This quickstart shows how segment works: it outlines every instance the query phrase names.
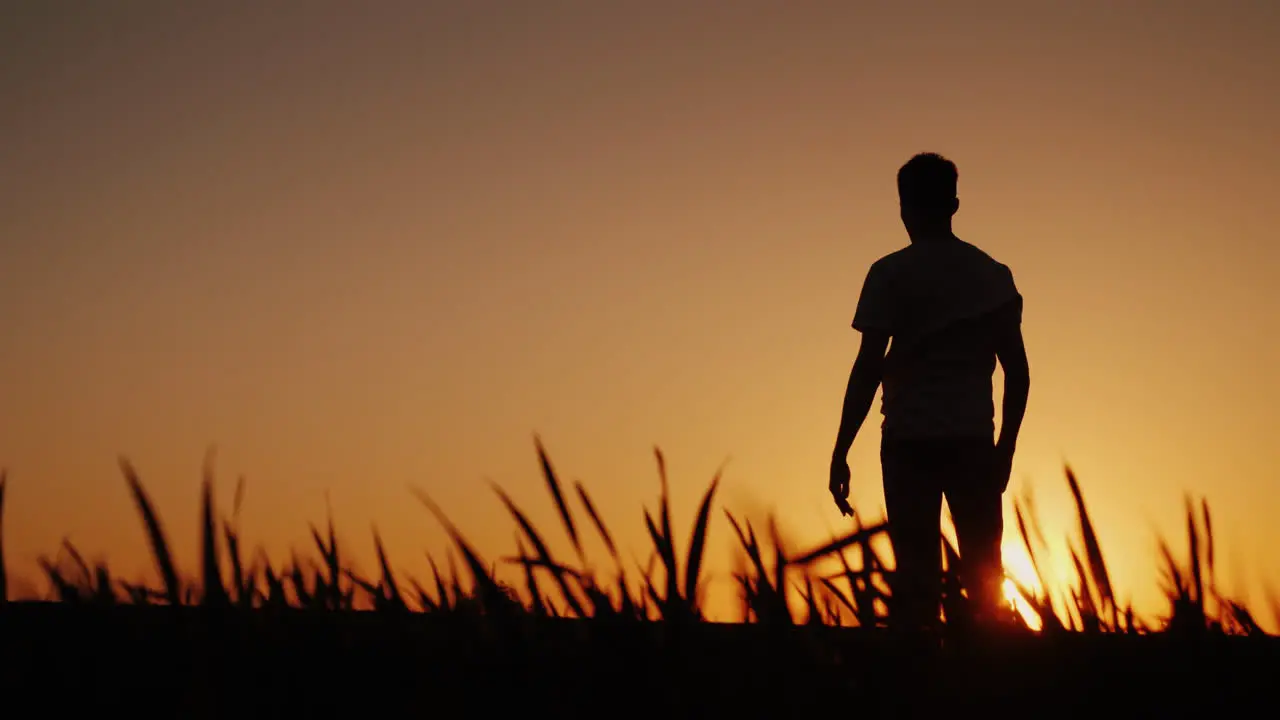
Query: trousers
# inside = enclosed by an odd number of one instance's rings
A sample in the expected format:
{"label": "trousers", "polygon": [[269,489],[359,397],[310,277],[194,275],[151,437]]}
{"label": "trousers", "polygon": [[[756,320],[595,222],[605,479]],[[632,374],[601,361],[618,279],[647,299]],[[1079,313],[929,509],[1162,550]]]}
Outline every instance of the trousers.
{"label": "trousers", "polygon": [[995,448],[991,437],[906,438],[885,437],[880,448],[888,529],[896,564],[891,589],[889,624],[899,627],[932,627],[938,623],[942,581],[941,508],[944,498],[951,512],[960,556],[959,576],[968,598],[968,607],[978,615],[995,614],[1001,604],[1003,577],[1001,546],[1003,531],[1003,480],[995,471]]}

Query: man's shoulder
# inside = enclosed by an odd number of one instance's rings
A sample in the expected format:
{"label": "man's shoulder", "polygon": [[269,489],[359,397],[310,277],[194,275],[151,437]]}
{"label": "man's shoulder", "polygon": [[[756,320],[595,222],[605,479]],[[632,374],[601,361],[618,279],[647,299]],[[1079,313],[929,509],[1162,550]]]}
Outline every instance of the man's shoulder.
{"label": "man's shoulder", "polygon": [[963,251],[976,261],[985,264],[1007,271],[1009,271],[1009,267],[995,258],[985,250],[973,244],[963,240],[958,240],[959,245]]}
{"label": "man's shoulder", "polygon": [[882,256],[871,264],[869,272],[877,274],[890,273],[896,269],[911,262],[911,252],[912,246],[905,246]]}

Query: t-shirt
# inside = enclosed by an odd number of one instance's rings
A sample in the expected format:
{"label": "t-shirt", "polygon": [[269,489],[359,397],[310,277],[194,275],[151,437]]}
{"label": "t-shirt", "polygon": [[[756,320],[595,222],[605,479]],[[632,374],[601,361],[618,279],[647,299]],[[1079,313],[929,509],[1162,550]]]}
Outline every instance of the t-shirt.
{"label": "t-shirt", "polygon": [[883,433],[897,437],[993,436],[994,414],[992,378],[995,368],[995,334],[998,312],[1015,312],[1020,320],[1022,300],[1009,269],[966,241],[953,239],[915,243],[879,259],[869,270],[861,292],[852,326],[859,331],[877,330],[891,336],[882,382]]}

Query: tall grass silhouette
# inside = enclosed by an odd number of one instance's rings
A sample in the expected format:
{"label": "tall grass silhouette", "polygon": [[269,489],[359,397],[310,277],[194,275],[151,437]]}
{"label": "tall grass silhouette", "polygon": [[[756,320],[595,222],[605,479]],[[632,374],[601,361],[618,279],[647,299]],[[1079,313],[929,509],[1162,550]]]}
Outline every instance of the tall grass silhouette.
{"label": "tall grass silhouette", "polygon": [[[705,578],[703,563],[720,473],[706,486],[688,536],[681,539],[672,524],[668,475],[663,454],[655,448],[659,485],[658,508],[643,513],[651,548],[648,563],[627,563],[585,486],[577,482],[567,494],[540,439],[535,438],[535,449],[546,487],[575,558],[569,563],[553,554],[548,538],[499,485],[492,488],[517,527],[515,554],[499,561],[521,569],[522,588],[500,582],[496,565],[487,561],[425,491],[412,492],[444,528],[453,546],[443,570],[435,555],[427,554],[432,576],[427,583],[395,571],[376,528],[372,531],[379,577],[363,577],[345,563],[330,512],[326,528],[310,527],[315,557],[293,557],[274,566],[263,549],[246,554],[237,520],[245,486],[239,479],[231,514],[220,516],[215,507],[213,456],[205,458],[201,494],[198,580],[179,574],[162,522],[131,461],[122,458],[119,467],[145,529],[160,587],[119,579],[102,560],[91,565],[70,541],[64,541],[59,556],[38,558],[54,601],[75,604],[189,605],[233,610],[284,609],[337,612],[366,608],[385,613],[420,613],[488,618],[496,624],[521,617],[660,622],[670,627],[705,621]],[[1064,472],[1075,506],[1079,534],[1067,544],[1074,579],[1059,588],[1047,581],[1048,547],[1029,501],[1014,500],[1016,527],[1036,574],[1038,590],[1010,578],[1047,633],[1067,632],[1136,634],[1163,631],[1241,635],[1264,634],[1244,602],[1224,595],[1216,585],[1212,528],[1208,502],[1187,500],[1187,554],[1182,560],[1163,538],[1158,545],[1168,614],[1145,623],[1130,606],[1119,602],[1077,477],[1069,466]],[[887,542],[887,523],[863,525],[858,514],[852,530],[808,551],[786,548],[771,517],[763,532],[726,509],[722,514],[737,541],[739,556],[733,578],[741,600],[743,622],[763,626],[840,625],[874,628],[886,625],[893,575],[892,565],[874,545]],[[959,556],[945,536],[942,617],[950,624],[964,617],[964,593],[955,570]],[[606,571],[592,569],[583,545],[584,518],[601,540],[612,566]],[[0,602],[9,601],[2,543],[5,474],[0,471]],[[840,568],[832,574],[817,573],[817,567],[834,562]]]}

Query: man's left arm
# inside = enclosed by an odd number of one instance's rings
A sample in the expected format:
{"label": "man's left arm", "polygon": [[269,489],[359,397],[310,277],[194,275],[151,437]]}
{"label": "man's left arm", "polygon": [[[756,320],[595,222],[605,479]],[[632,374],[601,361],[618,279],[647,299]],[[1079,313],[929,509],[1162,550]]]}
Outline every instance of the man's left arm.
{"label": "man's left arm", "polygon": [[869,412],[882,378],[886,352],[890,338],[889,334],[881,331],[864,330],[859,351],[851,370],[844,398],[841,417],[832,461],[845,461],[854,440]]}
{"label": "man's left arm", "polygon": [[843,402],[840,422],[830,468],[829,489],[839,509],[846,515],[852,515],[853,511],[848,501],[850,478],[847,456],[852,444],[868,413],[882,379],[886,351],[895,326],[896,310],[887,266],[883,258],[869,269],[859,299],[852,325],[862,336],[859,351],[850,373]]}

